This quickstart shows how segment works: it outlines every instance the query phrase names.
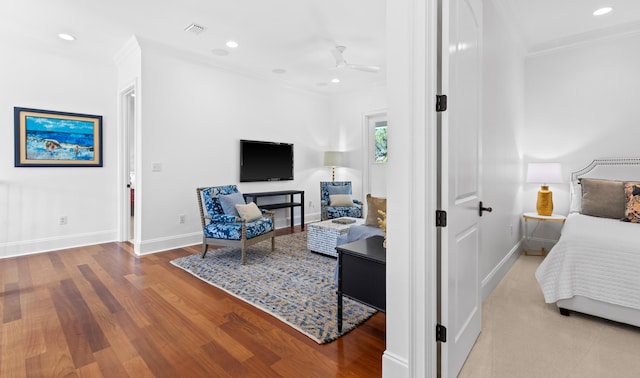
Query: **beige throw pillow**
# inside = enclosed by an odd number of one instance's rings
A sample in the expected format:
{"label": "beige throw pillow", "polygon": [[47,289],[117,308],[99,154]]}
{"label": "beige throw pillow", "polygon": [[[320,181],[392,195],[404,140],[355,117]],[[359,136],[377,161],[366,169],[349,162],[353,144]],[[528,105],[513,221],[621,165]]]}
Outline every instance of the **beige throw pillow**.
{"label": "beige throw pillow", "polygon": [[626,200],[624,190],[624,182],[618,181],[582,178],[580,181],[582,188],[582,204],[581,213],[585,215],[616,219],[624,219],[625,205]]}
{"label": "beige throw pillow", "polygon": [[365,225],[376,227],[380,227],[377,220],[380,216],[378,209],[386,213],[386,198],[373,197],[368,193],[366,197],[367,205],[367,215]]}
{"label": "beige throw pillow", "polygon": [[348,194],[335,194],[329,196],[330,200],[330,206],[341,207],[346,207],[355,206],[355,205],[352,199],[352,196]]}
{"label": "beige throw pillow", "polygon": [[241,218],[245,219],[249,222],[258,219],[262,217],[262,212],[253,201],[245,205],[239,204],[236,205],[236,208]]}

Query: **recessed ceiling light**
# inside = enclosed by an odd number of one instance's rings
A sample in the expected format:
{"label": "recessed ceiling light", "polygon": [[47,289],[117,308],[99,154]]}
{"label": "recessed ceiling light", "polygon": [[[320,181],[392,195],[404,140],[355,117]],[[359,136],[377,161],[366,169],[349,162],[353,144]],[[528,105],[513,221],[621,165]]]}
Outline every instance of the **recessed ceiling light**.
{"label": "recessed ceiling light", "polygon": [[230,48],[237,48],[239,46],[237,42],[235,41],[229,40],[231,41],[226,42],[226,46]]}
{"label": "recessed ceiling light", "polygon": [[65,33],[61,33],[57,35],[59,38],[68,41],[72,41],[77,40],[75,39],[77,38],[72,35]]}
{"label": "recessed ceiling light", "polygon": [[598,16],[606,14],[611,12],[614,9],[611,7],[605,7],[598,9],[592,13],[594,14],[592,15]]}
{"label": "recessed ceiling light", "polygon": [[213,49],[212,52],[214,55],[221,56],[225,56],[229,55],[229,52],[227,50],[221,49]]}
{"label": "recessed ceiling light", "polygon": [[340,81],[340,79],[336,78],[334,78],[330,81],[333,83],[339,83]]}
{"label": "recessed ceiling light", "polygon": [[286,70],[281,68],[276,68],[278,69],[273,69],[272,72],[276,74],[282,74],[286,73]]}

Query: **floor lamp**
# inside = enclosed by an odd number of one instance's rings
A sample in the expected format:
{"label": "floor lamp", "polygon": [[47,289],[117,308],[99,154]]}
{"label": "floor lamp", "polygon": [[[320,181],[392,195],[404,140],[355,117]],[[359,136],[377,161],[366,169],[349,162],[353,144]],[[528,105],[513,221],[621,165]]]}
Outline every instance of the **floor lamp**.
{"label": "floor lamp", "polygon": [[339,151],[325,151],[324,154],[324,166],[332,166],[332,181],[335,181],[335,166],[343,166],[343,161],[344,153]]}

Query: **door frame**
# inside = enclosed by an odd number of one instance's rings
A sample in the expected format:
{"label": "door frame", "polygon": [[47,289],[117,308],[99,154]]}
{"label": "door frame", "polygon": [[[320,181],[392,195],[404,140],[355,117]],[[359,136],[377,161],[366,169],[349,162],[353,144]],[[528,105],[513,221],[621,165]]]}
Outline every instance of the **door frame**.
{"label": "door frame", "polygon": [[370,171],[369,163],[371,143],[370,145],[369,124],[371,119],[385,114],[388,122],[387,108],[383,108],[363,113],[362,117],[363,143],[363,151],[362,162],[363,166],[362,173],[362,192],[360,198],[364,199],[367,193],[370,193],[371,188],[370,185]]}
{"label": "door frame", "polygon": [[136,93],[134,106],[135,110],[133,125],[136,143],[135,151],[136,171],[136,189],[134,193],[134,237],[132,241],[134,246],[134,252],[139,255],[141,219],[141,208],[139,198],[140,179],[139,168],[140,157],[139,148],[140,102],[139,87],[136,79],[126,85],[119,91],[118,102],[118,117],[119,121],[118,134],[118,165],[117,192],[118,240],[122,242],[130,241],[129,236],[131,213],[130,193],[127,185],[129,181],[129,145],[130,141],[129,134],[128,110],[127,98],[131,92]]}
{"label": "door frame", "polygon": [[387,206],[389,216],[387,241],[390,252],[387,261],[387,348],[383,356],[383,377],[435,377],[437,361],[435,336],[436,316],[436,233],[435,220],[437,181],[437,134],[435,105],[438,50],[438,0],[395,0],[387,3],[387,42],[387,60],[388,122],[393,126],[389,129],[388,194],[389,199]]}

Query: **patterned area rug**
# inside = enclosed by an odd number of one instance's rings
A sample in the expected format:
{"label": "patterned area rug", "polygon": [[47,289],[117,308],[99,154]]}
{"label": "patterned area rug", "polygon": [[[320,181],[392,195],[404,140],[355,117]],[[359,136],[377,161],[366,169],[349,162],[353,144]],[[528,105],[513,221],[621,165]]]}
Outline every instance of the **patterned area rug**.
{"label": "patterned area rug", "polygon": [[352,330],[373,315],[377,310],[347,298],[343,298],[343,326],[341,334],[337,329],[337,284],[334,280],[335,258],[314,253],[307,250],[306,232],[276,237],[274,252],[270,251],[270,241],[264,241],[248,248],[246,265],[241,265],[239,249],[227,248],[208,251],[204,260],[198,255],[192,255],[172,260],[172,264],[274,316],[321,344],[332,341]]}

